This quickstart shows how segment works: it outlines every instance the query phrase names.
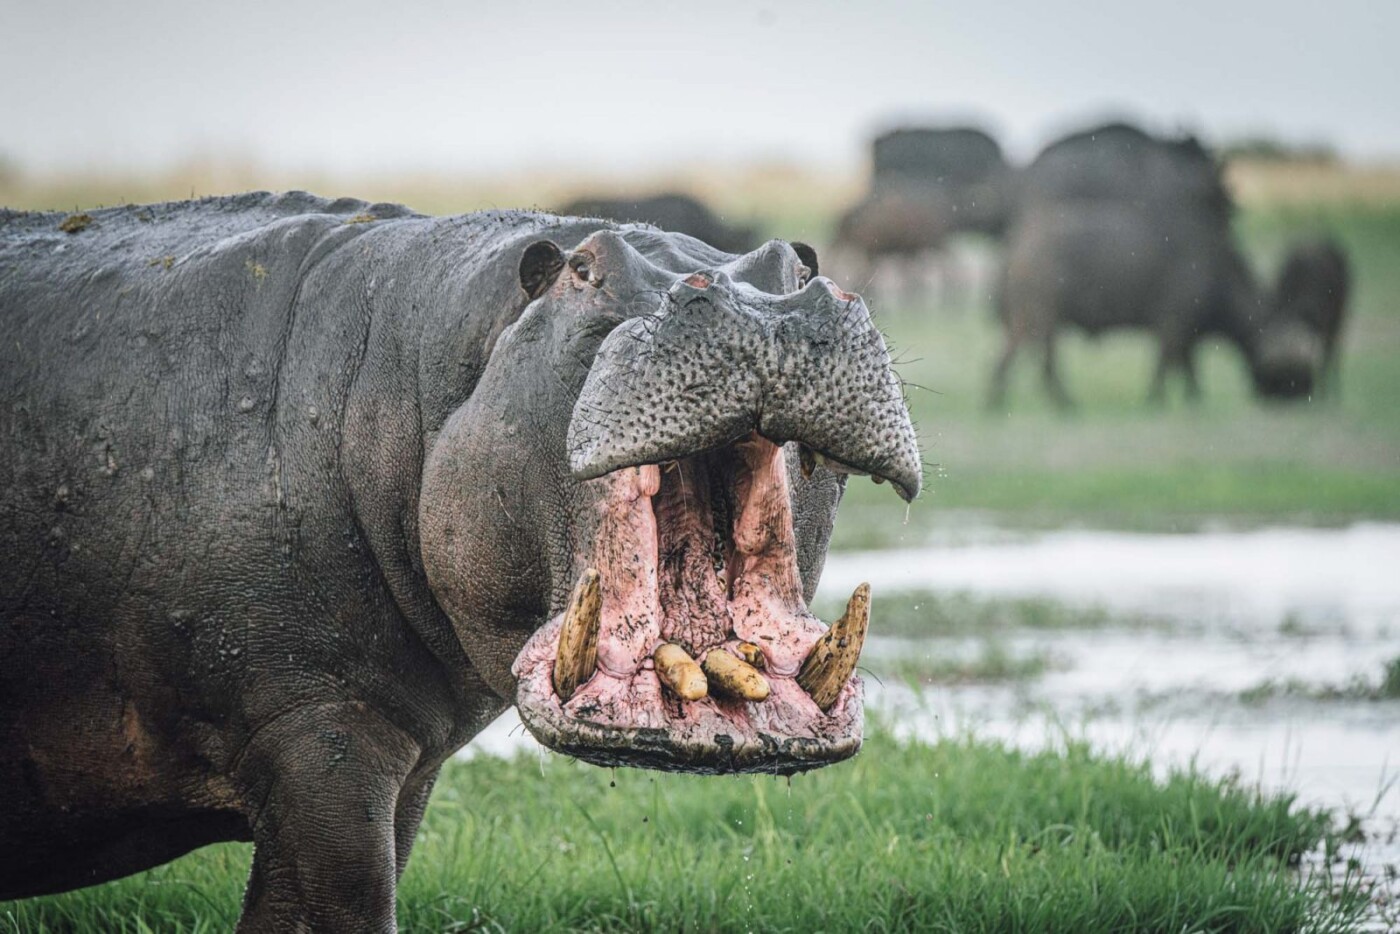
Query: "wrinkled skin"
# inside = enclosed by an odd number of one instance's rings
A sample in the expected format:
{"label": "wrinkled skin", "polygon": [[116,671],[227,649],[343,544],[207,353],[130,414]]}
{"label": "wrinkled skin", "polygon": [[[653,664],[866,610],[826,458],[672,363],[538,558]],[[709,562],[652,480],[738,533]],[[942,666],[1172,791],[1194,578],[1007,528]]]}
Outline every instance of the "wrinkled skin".
{"label": "wrinkled skin", "polygon": [[[850,755],[859,745],[859,684],[853,678],[829,712],[794,694],[784,672],[821,629],[807,612],[847,471],[880,473],[906,497],[918,493],[918,452],[882,347],[862,303],[816,275],[816,255],[778,240],[737,258],[680,235],[514,211],[428,219],[391,205],[262,194],[100,211],[73,233],[60,232],[61,214],[0,214],[0,311],[10,336],[0,351],[0,544],[0,788],[0,899],[60,891],[136,872],[217,840],[255,841],[241,929],[394,930],[394,893],[440,764],[515,700],[544,741],[596,760],[708,771],[797,771]],[[675,431],[654,451],[632,423],[669,425],[661,411],[632,407],[619,420],[583,415],[606,408],[610,383],[650,373],[626,352],[683,360],[704,306],[726,313],[732,347],[777,364],[752,367],[760,395],[699,413],[733,431],[714,449],[689,452]],[[688,648],[730,652],[735,637],[769,640],[775,707],[733,701],[655,704],[656,676],[647,668],[619,671],[629,644],[613,610],[618,601],[660,600],[664,625],[730,623],[733,633],[692,625]],[[538,663],[582,566],[604,566],[601,668],[579,691],[608,689],[615,716],[600,725],[561,707]],[[707,612],[675,612],[676,598],[697,598],[690,557],[711,538],[726,549],[729,593]],[[686,533],[707,514],[671,477],[708,467],[707,492],[734,509],[700,538]],[[730,760],[714,726],[722,719],[776,743]],[[669,551],[646,555],[626,533],[651,521]],[[829,405],[834,390],[853,393],[870,431]],[[649,590],[627,577],[628,567],[658,570],[667,583]],[[575,430],[590,437],[589,456],[570,457]],[[627,460],[652,455],[681,458],[673,468]],[[783,745],[782,731],[802,729],[804,743]],[[594,356],[606,357],[610,378],[595,378]],[[707,377],[727,386],[735,373],[713,368]]]}
{"label": "wrinkled skin", "polygon": [[1319,391],[1330,394],[1336,389],[1338,344],[1345,320],[1350,284],[1350,268],[1342,246],[1331,239],[1323,238],[1299,243],[1290,249],[1279,272],[1273,298],[1275,314],[1282,319],[1299,322],[1320,339],[1322,347],[1322,363],[1318,378]]}
{"label": "wrinkled skin", "polygon": [[990,404],[997,409],[1004,405],[1008,373],[1019,348],[1029,343],[1042,351],[1042,376],[1046,392],[1062,408],[1072,404],[1057,367],[1054,341],[1059,330],[1075,326],[1092,335],[1111,329],[1142,329],[1157,337],[1159,353],[1148,399],[1161,402],[1169,372],[1179,369],[1189,398],[1199,398],[1193,349],[1204,337],[1217,336],[1239,349],[1260,395],[1289,398],[1307,395],[1318,360],[1319,348],[1307,332],[1275,316],[1226,230],[1190,214],[1153,211],[1114,201],[1075,200],[1041,205],[1022,214],[1009,238],[1000,285],[998,310],[1007,336],[992,377]]}
{"label": "wrinkled skin", "polygon": [[758,246],[757,234],[753,228],[726,223],[707,206],[691,196],[679,193],[665,193],[657,195],[631,198],[584,197],[571,202],[560,209],[562,215],[601,218],[622,222],[641,222],[653,225],[663,230],[686,234],[722,251],[732,253],[746,253]]}

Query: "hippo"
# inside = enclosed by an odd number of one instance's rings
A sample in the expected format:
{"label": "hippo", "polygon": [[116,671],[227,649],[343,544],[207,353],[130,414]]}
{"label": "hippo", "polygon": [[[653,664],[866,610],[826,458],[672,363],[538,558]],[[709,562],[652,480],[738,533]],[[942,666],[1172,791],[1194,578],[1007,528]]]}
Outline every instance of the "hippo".
{"label": "hippo", "polygon": [[1157,336],[1159,352],[1148,400],[1162,402],[1169,371],[1180,370],[1189,400],[1200,396],[1193,359],[1195,345],[1208,335],[1221,337],[1240,351],[1261,398],[1297,399],[1310,393],[1320,354],[1317,343],[1305,329],[1276,315],[1228,233],[1209,218],[1191,212],[1147,211],[1131,204],[1111,201],[1072,201],[1043,204],[1019,217],[1008,242],[996,307],[1005,331],[1005,342],[992,375],[989,403],[994,410],[1003,407],[1009,370],[1020,346],[1031,341],[1043,351],[1042,375],[1046,392],[1060,408],[1072,404],[1059,376],[1055,351],[1056,334],[1066,326],[1076,326],[1091,336],[1119,328],[1146,330]]}
{"label": "hippo", "polygon": [[703,203],[688,194],[669,192],[656,195],[637,197],[582,197],[560,208],[560,214],[571,216],[596,217],[625,222],[631,221],[648,223],[664,230],[687,234],[725,252],[746,253],[758,246],[756,231],[751,227],[728,224]]}
{"label": "hippo", "polygon": [[1319,237],[1295,243],[1290,249],[1279,272],[1273,296],[1275,314],[1285,319],[1299,322],[1320,340],[1322,358],[1317,380],[1319,393],[1327,394],[1335,389],[1338,345],[1346,315],[1351,276],[1347,256],[1340,244],[1330,237]]}
{"label": "hippo", "polygon": [[863,301],[821,276],[811,248],[775,239],[741,256],[649,227],[514,211],[431,218],[399,206],[294,194],[253,194],[63,214],[0,214],[0,399],[0,527],[5,557],[0,584],[0,900],[58,892],[134,873],[218,840],[255,842],[240,930],[395,930],[395,890],[441,763],[511,704],[543,744],[589,762],[711,774],[802,772],[853,756],[862,741],[861,685],[853,670],[869,622],[870,590],[862,585],[830,628],[808,612],[847,477],[866,474],[911,501],[922,485],[918,445],[888,353]]}

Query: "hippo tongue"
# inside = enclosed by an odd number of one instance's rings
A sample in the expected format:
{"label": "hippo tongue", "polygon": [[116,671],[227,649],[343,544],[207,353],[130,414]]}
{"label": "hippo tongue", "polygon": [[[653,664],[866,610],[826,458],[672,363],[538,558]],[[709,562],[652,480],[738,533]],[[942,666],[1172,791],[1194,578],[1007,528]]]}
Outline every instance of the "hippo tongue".
{"label": "hippo tongue", "polygon": [[[852,673],[864,634],[864,616],[804,664],[826,629],[805,607],[798,570],[785,462],[781,447],[756,434],[731,446],[659,466],[627,467],[593,481],[603,487],[600,524],[588,566],[568,610],[534,635],[515,662],[519,706],[526,725],[546,744],[591,761],[701,771],[797,771],[851,755],[860,743],[860,689]],[[591,587],[601,591],[601,601],[590,599]]]}

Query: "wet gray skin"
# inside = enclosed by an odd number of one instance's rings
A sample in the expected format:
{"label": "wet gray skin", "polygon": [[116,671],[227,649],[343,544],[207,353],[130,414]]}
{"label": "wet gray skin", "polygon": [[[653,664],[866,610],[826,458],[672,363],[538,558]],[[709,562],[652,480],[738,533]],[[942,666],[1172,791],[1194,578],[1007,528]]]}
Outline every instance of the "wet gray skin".
{"label": "wet gray skin", "polygon": [[[394,891],[440,764],[518,698],[546,741],[594,760],[706,771],[797,771],[850,755],[859,745],[859,685],[853,679],[826,712],[795,691],[792,660],[821,630],[803,606],[816,586],[847,471],[877,474],[905,497],[919,492],[918,453],[896,380],[863,303],[819,278],[811,249],[775,240],[741,257],[656,229],[508,211],[430,219],[392,205],[264,193],[64,215],[0,213],[0,310],[8,335],[0,355],[0,735],[0,899],[60,891],[139,871],[219,839],[256,841],[241,923],[245,929],[394,930]],[[630,517],[655,521],[651,550],[667,635],[696,655],[735,649],[727,625],[765,642],[772,700],[619,705],[639,723],[601,722],[552,696],[547,666],[519,681],[513,671],[565,610],[575,583],[594,561],[648,556],[615,546],[617,492],[644,475],[661,477],[653,500],[629,501]],[[605,599],[596,682],[614,675],[617,618]],[[648,666],[626,676],[656,686]]]}

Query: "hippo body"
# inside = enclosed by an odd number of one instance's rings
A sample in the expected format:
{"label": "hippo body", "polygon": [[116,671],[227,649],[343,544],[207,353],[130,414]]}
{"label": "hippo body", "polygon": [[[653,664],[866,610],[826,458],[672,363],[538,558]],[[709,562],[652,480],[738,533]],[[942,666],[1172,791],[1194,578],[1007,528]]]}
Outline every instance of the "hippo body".
{"label": "hippo body", "polygon": [[[656,230],[514,211],[432,218],[391,205],[261,193],[96,212],[78,218],[9,212],[0,217],[0,314],[9,336],[0,352],[0,543],[0,788],[0,900],[61,891],[139,871],[216,840],[255,840],[242,929],[394,930],[394,891],[440,764],[517,698],[512,666],[564,610],[582,567],[623,540],[606,516],[652,517],[635,477],[652,477],[658,511],[670,488],[653,462],[697,469],[675,431],[655,461],[628,460],[651,435],[622,440],[606,417],[570,419],[600,345],[616,380],[641,338],[606,340],[629,321],[662,333],[677,300],[663,285],[690,273],[688,308],[767,308],[828,307],[839,292],[780,240],[741,258]],[[544,740],[603,761],[711,771],[796,771],[847,756],[858,746],[858,681],[821,711],[775,667],[766,673],[783,710],[709,697],[657,712],[657,675],[639,661],[622,688],[612,683],[627,636],[646,627],[617,615],[617,600],[656,600],[656,540],[684,543],[690,513],[671,504],[632,563],[651,573],[651,591],[604,563],[602,612],[592,613],[592,637],[608,673],[582,668],[583,694],[605,681],[620,702],[600,739],[575,724],[589,719],[530,671],[531,697],[549,708]],[[799,591],[745,624],[792,653],[821,631],[806,611],[847,471],[886,475],[905,496],[918,491],[908,452],[884,457],[826,437],[797,403],[758,414],[732,407],[702,454],[717,478],[705,488],[738,501],[728,555],[730,588],[744,591],[746,561],[782,568]],[[740,760],[707,743],[724,715],[762,738],[805,718],[807,745]],[[742,516],[752,501],[767,505],[774,546],[754,547]],[[697,660],[732,636],[725,604],[717,632],[685,642]],[[661,586],[660,629],[670,639],[665,594],[689,593],[682,582]],[[575,430],[589,439],[589,455],[571,461],[565,444]],[[749,311],[757,344],[773,338],[758,311]],[[650,415],[635,407],[625,428],[635,434]],[[596,392],[582,401],[600,411],[608,398]],[[626,511],[608,497],[633,489]]]}

